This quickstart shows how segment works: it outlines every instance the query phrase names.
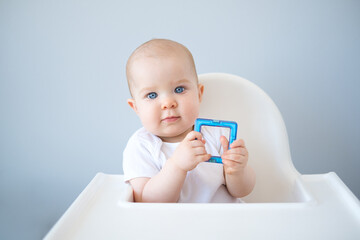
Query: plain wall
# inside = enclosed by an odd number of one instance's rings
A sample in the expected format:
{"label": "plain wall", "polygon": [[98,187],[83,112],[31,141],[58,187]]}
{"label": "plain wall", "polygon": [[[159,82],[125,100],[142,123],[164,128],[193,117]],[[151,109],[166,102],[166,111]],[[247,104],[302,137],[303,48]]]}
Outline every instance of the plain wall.
{"label": "plain wall", "polygon": [[79,0],[56,1],[4,1],[0,2],[0,226],[0,239],[41,239],[98,172],[122,174],[122,152],[130,135],[140,127],[140,122],[125,102],[129,95],[125,75],[125,65],[128,57],[137,46],[152,38],[170,38],[186,45],[193,53],[197,66],[198,73],[221,72],[239,75],[257,84],[273,99],[281,111],[287,127],[294,166],[303,174],[335,172],[358,197],[360,196],[359,152],[360,138],[360,82],[360,1],[339,0],[271,1],[156,1]]}

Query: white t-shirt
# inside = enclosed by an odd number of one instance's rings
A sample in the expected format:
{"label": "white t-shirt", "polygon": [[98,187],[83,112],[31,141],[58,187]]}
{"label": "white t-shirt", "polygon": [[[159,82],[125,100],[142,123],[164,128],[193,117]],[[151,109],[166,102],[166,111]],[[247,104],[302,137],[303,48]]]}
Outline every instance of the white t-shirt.
{"label": "white t-shirt", "polygon": [[[179,143],[165,143],[158,137],[148,132],[145,128],[141,128],[134,133],[130,138],[123,154],[123,160],[124,180],[127,182],[132,179],[140,177],[152,177],[159,173],[166,161],[173,153]],[[232,197],[228,192],[225,183],[222,164],[204,162],[199,164],[196,168],[188,172],[182,189],[180,195],[179,202],[198,203],[215,202],[234,203],[242,200]],[[219,156],[220,146],[219,140],[222,133],[215,131],[210,135],[208,134],[203,135],[206,141],[205,147],[208,153],[214,156]]]}

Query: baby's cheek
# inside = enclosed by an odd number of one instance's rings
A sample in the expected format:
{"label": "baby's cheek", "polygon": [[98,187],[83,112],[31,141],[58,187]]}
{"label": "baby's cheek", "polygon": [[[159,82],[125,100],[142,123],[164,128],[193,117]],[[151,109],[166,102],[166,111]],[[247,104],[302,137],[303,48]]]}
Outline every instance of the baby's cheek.
{"label": "baby's cheek", "polygon": [[199,113],[199,103],[193,101],[189,101],[187,104],[186,112],[187,116],[191,117],[194,121],[198,117]]}
{"label": "baby's cheek", "polygon": [[156,116],[156,112],[154,110],[153,112],[151,108],[145,106],[140,109],[139,114],[140,119],[144,127],[148,129],[149,130],[155,127],[156,126],[152,126],[158,121],[155,121]]}

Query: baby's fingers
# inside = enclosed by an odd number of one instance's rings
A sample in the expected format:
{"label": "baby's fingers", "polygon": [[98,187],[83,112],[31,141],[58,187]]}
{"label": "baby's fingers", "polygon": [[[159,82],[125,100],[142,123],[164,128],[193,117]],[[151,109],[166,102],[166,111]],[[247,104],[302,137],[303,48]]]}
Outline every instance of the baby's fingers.
{"label": "baby's fingers", "polygon": [[221,145],[223,149],[223,152],[226,152],[227,151],[229,146],[228,145],[229,143],[226,137],[225,136],[221,136],[220,139]]}
{"label": "baby's fingers", "polygon": [[226,154],[238,154],[243,156],[247,156],[248,154],[248,152],[246,148],[244,147],[235,147],[237,148],[232,148],[227,151]]}
{"label": "baby's fingers", "polygon": [[200,147],[204,147],[205,145],[205,140],[192,140],[190,144],[192,148]]}
{"label": "baby's fingers", "polygon": [[207,154],[206,149],[203,147],[195,147],[197,148],[193,148],[193,149],[195,156]]}
{"label": "baby's fingers", "polygon": [[207,161],[211,158],[211,154],[205,154],[197,156],[197,158],[199,162],[203,162]]}
{"label": "baby's fingers", "polygon": [[227,153],[223,155],[222,154],[222,159],[228,160],[239,163],[242,163],[247,161],[247,157],[245,156],[233,153]]}
{"label": "baby's fingers", "polygon": [[238,139],[234,141],[230,146],[230,148],[243,147],[245,147],[245,143],[243,139]]}
{"label": "baby's fingers", "polygon": [[201,133],[196,131],[192,131],[186,135],[185,139],[189,141],[196,140],[202,140],[203,138]]}

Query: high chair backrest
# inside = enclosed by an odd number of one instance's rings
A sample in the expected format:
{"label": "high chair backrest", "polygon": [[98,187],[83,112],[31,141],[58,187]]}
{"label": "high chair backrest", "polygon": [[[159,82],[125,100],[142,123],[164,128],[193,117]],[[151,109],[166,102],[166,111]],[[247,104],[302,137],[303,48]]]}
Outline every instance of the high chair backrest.
{"label": "high chair backrest", "polygon": [[289,147],[288,138],[285,125],[281,115],[277,107],[267,94],[257,86],[246,79],[233,75],[221,73],[211,73],[199,75],[199,82],[205,86],[203,98],[200,110],[200,117],[221,120],[229,120],[238,122],[238,129],[237,138],[243,138],[249,153],[249,165],[253,167],[256,173],[256,185],[254,191],[244,199],[247,202],[294,202],[303,201],[297,190],[297,179],[299,175],[292,163]]}

